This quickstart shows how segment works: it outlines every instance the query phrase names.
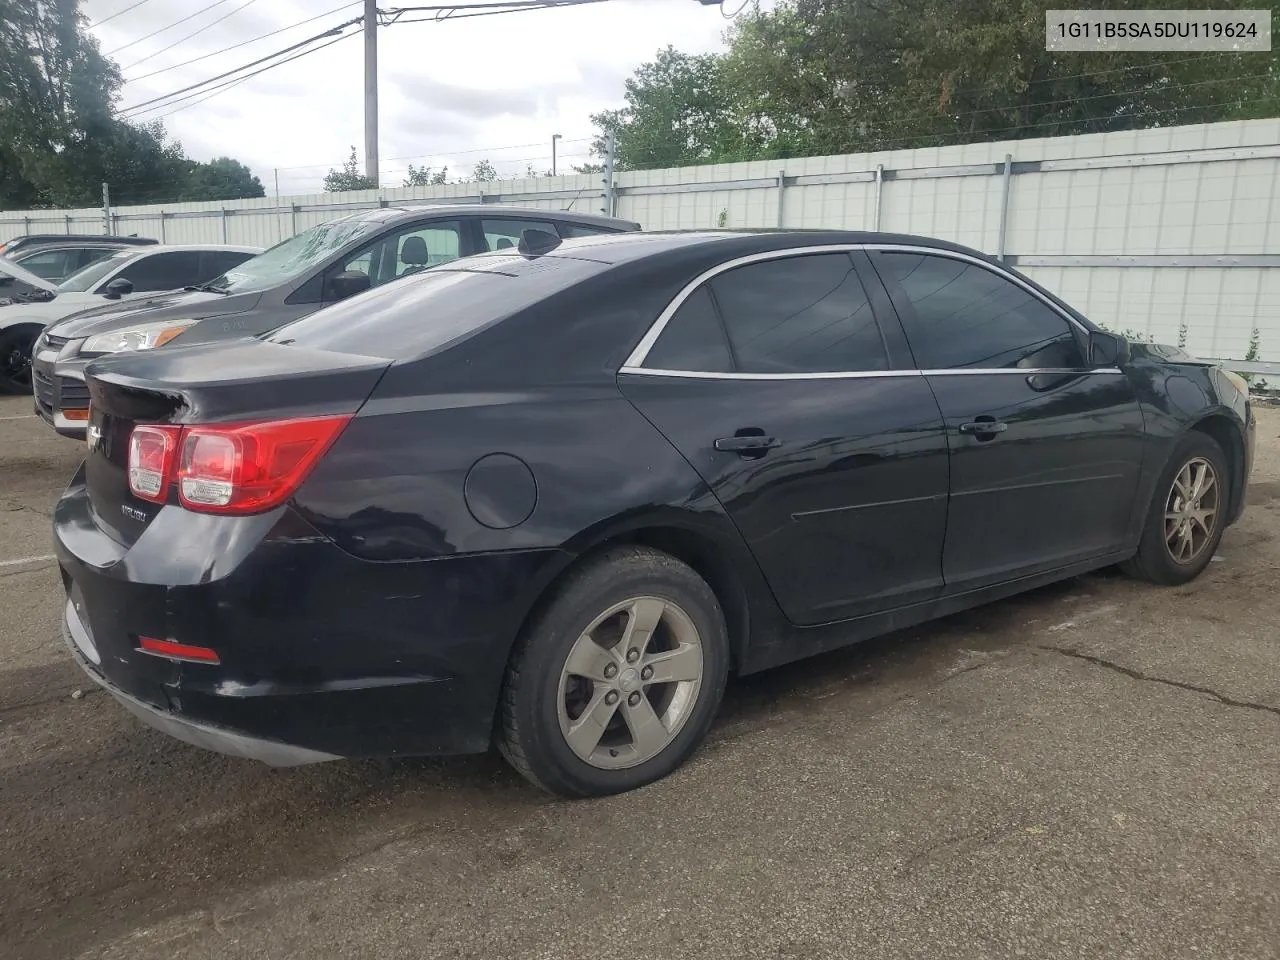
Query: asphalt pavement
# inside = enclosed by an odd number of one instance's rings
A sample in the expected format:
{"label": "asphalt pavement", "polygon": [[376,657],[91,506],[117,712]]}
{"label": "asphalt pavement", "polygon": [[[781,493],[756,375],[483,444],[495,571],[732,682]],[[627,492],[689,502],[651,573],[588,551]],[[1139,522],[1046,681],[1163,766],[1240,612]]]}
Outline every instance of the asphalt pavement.
{"label": "asphalt pavement", "polygon": [[282,771],[202,752],[143,727],[80,674],[56,636],[62,591],[49,546],[48,514],[82,453],[29,415],[29,400],[0,399],[0,957],[18,960],[193,958],[694,958],[1241,957],[1280,957],[1280,541],[1280,411],[1263,409],[1250,507],[1203,578],[1181,589],[1156,589],[1107,571],[733,684],[708,744],[675,776],[631,794],[592,802],[564,802],[541,795],[492,756],[443,761],[342,762]]}

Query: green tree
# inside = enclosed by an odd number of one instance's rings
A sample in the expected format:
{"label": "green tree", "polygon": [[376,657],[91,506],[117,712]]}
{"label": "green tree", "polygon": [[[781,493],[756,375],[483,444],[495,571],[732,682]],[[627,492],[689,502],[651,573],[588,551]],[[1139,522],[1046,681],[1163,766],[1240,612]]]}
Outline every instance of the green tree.
{"label": "green tree", "polygon": [[324,178],[324,190],[328,192],[336,192],[356,190],[374,189],[378,186],[372,179],[361,173],[356,148],[352,145],[349,157],[341,169],[336,171],[331,169]]}
{"label": "green tree", "polygon": [[[1044,50],[1044,2],[1034,0],[781,0],[768,12],[755,7],[734,22],[726,54],[695,57],[664,49],[627,82],[627,107],[592,117],[601,132],[593,151],[602,156],[604,134],[616,132],[619,168],[825,154],[1110,131],[1270,116],[1280,111],[1280,70],[1251,54],[1065,53]],[[1110,8],[1146,9],[1150,0],[1112,0]],[[1222,0],[1219,8],[1256,8],[1257,0]]]}
{"label": "green tree", "polygon": [[601,132],[593,141],[593,152],[604,157],[606,137],[611,133],[617,137],[616,169],[628,169],[677,166],[738,158],[742,145],[735,123],[735,95],[725,82],[724,58],[716,55],[689,55],[669,46],[659,51],[655,61],[642,65],[625,84],[626,107],[594,114],[591,119]]}
{"label": "green tree", "polygon": [[184,200],[226,200],[266,196],[261,182],[245,164],[228,157],[218,157],[206,163],[193,163],[187,174],[184,190]]}
{"label": "green tree", "polygon": [[427,166],[416,168],[410,163],[408,169],[408,176],[403,182],[404,187],[440,185],[447,183],[448,173],[448,167],[446,166],[433,173],[431,168]]}
{"label": "green tree", "polygon": [[496,170],[489,160],[485,159],[475,164],[472,175],[470,179],[476,182],[489,182],[499,180],[498,175]]}

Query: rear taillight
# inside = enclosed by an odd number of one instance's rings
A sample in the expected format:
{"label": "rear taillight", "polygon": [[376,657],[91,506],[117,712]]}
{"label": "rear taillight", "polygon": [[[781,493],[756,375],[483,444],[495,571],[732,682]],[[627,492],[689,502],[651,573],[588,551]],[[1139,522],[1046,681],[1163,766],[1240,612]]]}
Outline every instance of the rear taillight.
{"label": "rear taillight", "polygon": [[[166,499],[169,482],[177,483],[179,502],[193,511],[230,514],[249,514],[273,509],[294,494],[312,468],[340,434],[352,416],[337,416],[242,424],[175,427],[136,426],[131,436],[129,465],[130,489],[138,496],[157,502]],[[163,461],[164,470],[158,483],[150,476],[162,459],[157,432],[168,437],[175,430],[173,450]],[[134,485],[135,461],[142,484]]]}
{"label": "rear taillight", "polygon": [[128,460],[128,477],[130,490],[136,497],[153,502],[163,502],[167,499],[169,484],[175,468],[177,451],[182,428],[178,426],[156,425],[142,425],[134,428],[130,436]]}

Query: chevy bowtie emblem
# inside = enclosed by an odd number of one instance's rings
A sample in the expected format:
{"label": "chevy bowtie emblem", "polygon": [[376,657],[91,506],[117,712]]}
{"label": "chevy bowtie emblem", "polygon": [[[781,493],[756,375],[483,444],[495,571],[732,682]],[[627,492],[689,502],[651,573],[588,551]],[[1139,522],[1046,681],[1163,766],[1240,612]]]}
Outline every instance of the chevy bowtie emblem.
{"label": "chevy bowtie emblem", "polygon": [[87,427],[86,436],[87,444],[90,449],[94,448],[103,437],[103,433],[100,427],[91,424]]}

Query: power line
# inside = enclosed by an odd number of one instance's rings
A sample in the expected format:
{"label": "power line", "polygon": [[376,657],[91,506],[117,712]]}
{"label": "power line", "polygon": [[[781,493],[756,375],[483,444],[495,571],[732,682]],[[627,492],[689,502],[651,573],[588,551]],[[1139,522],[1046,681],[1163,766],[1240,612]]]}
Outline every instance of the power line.
{"label": "power line", "polygon": [[306,46],[317,40],[332,36],[354,24],[361,23],[364,18],[354,18],[320,33],[244,65],[164,95],[121,109],[120,114],[132,113],[162,101],[169,101],[182,94],[208,86],[216,82],[268,62],[282,55]]}
{"label": "power line", "polygon": [[194,101],[162,114],[150,118],[150,120],[159,120],[205,101],[266,71],[327,48],[342,40],[358,35],[358,33],[349,33],[338,36],[326,43],[300,52],[283,60],[265,66],[242,77],[238,77],[218,85],[210,91],[202,90],[177,100],[173,100],[154,109],[162,109],[195,97]]}
{"label": "power line", "polygon": [[239,42],[220,49],[171,66],[166,67],[141,76],[125,80],[125,85],[146,79],[205,60],[296,28],[350,8],[361,5],[362,0],[354,0],[322,13],[250,39]]}
{"label": "power line", "polygon": [[101,20],[95,22],[88,25],[90,29],[97,27],[133,10],[150,1],[148,0],[138,0],[138,1],[114,14],[109,15]]}
{"label": "power line", "polygon": [[[439,22],[450,20],[538,10],[565,8],[609,1],[605,0],[508,0],[501,2],[496,1],[467,4],[450,4],[394,8],[380,12],[380,24],[386,26],[398,23]],[[433,15],[402,20],[406,13],[427,13]],[[475,12],[462,12],[458,11],[479,11]]]}
{"label": "power line", "polygon": [[202,8],[191,15],[169,24],[141,37],[135,39],[121,46],[106,52],[104,56],[113,56],[117,53],[137,44],[176,27],[228,1],[229,0],[214,0],[214,2]]}
{"label": "power line", "polygon": [[122,71],[127,71],[172,49],[180,44],[230,18],[243,10],[257,0],[246,0],[246,2],[216,20],[202,26],[164,47],[123,68]]}

